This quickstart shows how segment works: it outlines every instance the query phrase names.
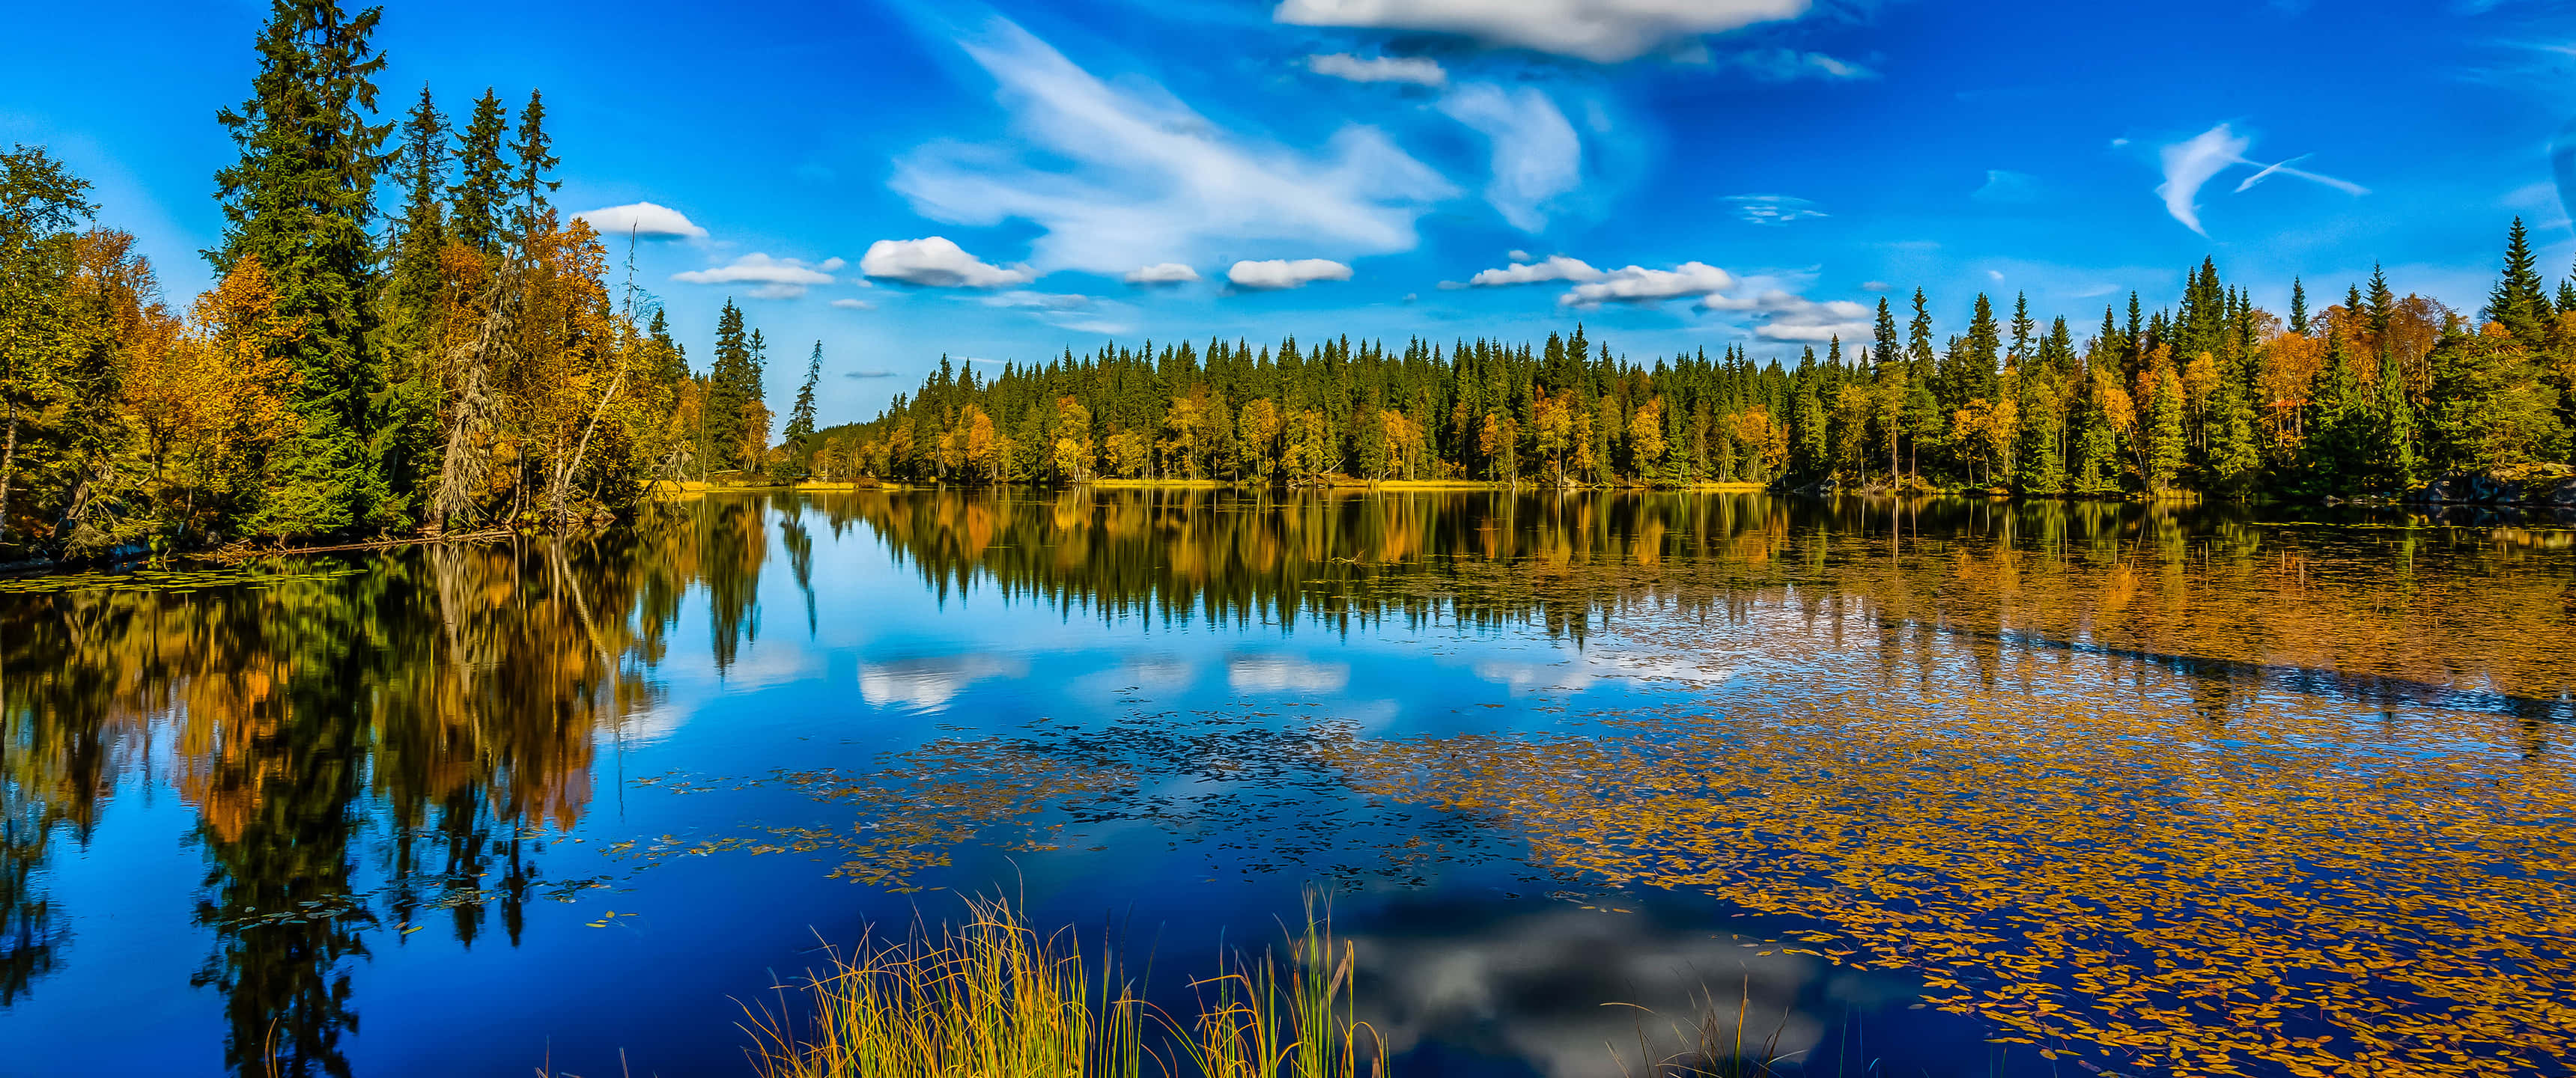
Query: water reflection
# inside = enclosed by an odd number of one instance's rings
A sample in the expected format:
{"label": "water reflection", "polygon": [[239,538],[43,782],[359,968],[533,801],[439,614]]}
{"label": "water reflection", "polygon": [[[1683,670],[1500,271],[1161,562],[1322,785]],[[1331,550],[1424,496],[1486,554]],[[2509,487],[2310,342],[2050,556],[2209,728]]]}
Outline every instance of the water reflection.
{"label": "water reflection", "polygon": [[[1695,990],[1745,994],[1747,1036],[1834,1060],[1848,1020],[1933,1022],[1955,1044],[1996,1032],[2165,1060],[2187,1050],[2273,1074],[2314,1049],[2428,1073],[2506,1073],[2576,1042],[2564,906],[2576,808],[2562,741],[2576,710],[2576,566],[2561,532],[2352,516],[2284,523],[2249,510],[2087,503],[1789,501],[1757,496],[1077,490],[868,492],[692,498],[607,536],[368,555],[363,573],[184,591],[101,590],[0,597],[0,1010],[42,994],[83,962],[81,926],[47,870],[159,790],[183,802],[200,875],[181,945],[206,954],[195,982],[222,998],[226,1066],[240,1074],[347,1074],[366,1001],[360,974],[427,931],[495,963],[533,937],[531,906],[626,881],[566,847],[613,793],[722,793],[666,840],[630,835],[611,868],[778,853],[883,891],[993,884],[966,850],[1102,859],[1074,887],[1090,898],[1219,877],[1324,880],[1409,895],[1359,923],[1374,1021],[1420,1060],[1451,1052],[1554,1076],[1607,1074],[1605,1043],[1641,1027],[1611,999],[1681,1015]],[[723,784],[669,776],[619,783],[618,755],[691,719],[670,686],[701,671],[731,694],[806,686]],[[943,620],[835,646],[829,629],[881,616],[851,581],[888,564]],[[1627,915],[1460,897],[1468,876],[1524,893],[1612,886],[1691,902]],[[1713,909],[1773,914],[1803,953],[1761,954],[1706,923]],[[1963,1016],[1887,1010],[1923,971]],[[807,742],[861,705],[880,720],[831,757]],[[704,897],[667,900],[714,936],[743,927]],[[792,628],[762,638],[764,575]],[[1337,642],[1401,641],[1393,659]]]}
{"label": "water reflection", "polygon": [[266,566],[277,582],[189,591],[89,590],[0,602],[0,741],[8,748],[0,785],[7,840],[0,847],[0,1004],[30,990],[38,977],[78,958],[51,904],[32,886],[49,854],[82,843],[126,778],[166,785],[190,807],[205,873],[193,916],[213,945],[193,983],[221,993],[230,1029],[224,1060],[242,1074],[348,1074],[340,1039],[359,1025],[350,979],[353,966],[417,926],[436,922],[469,947],[496,925],[516,945],[530,899],[547,895],[544,834],[574,826],[592,798],[598,748],[657,695],[646,671],[662,657],[684,591],[709,591],[719,653],[756,624],[750,573],[767,547],[758,506],[709,502],[683,507],[636,531],[573,541],[425,548],[382,558],[362,575],[306,579],[295,561]]}

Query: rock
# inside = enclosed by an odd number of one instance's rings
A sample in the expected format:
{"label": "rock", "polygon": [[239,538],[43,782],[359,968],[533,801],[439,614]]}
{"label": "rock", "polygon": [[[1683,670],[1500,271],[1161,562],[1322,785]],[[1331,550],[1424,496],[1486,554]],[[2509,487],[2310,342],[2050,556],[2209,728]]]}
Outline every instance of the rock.
{"label": "rock", "polygon": [[2540,485],[2530,494],[2529,501],[2554,508],[2576,509],[2576,476]]}
{"label": "rock", "polygon": [[2407,501],[2447,504],[2468,501],[2466,477],[2458,475],[2443,475],[2435,478],[2408,494]]}
{"label": "rock", "polygon": [[2513,486],[2489,474],[2477,473],[2465,477],[2469,500],[2483,504],[2493,504],[2518,500],[2519,491]]}

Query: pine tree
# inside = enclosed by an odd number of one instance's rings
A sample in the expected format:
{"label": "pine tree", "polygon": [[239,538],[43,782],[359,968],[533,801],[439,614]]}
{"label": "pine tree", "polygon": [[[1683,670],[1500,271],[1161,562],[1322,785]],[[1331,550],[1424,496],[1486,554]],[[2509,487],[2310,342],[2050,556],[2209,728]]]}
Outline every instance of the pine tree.
{"label": "pine tree", "polygon": [[700,459],[716,469],[730,469],[736,465],[736,449],[742,439],[743,409],[750,399],[744,391],[750,380],[751,355],[742,312],[729,298],[719,315],[703,410]]}
{"label": "pine tree", "polygon": [[246,524],[260,534],[285,535],[335,531],[372,518],[377,509],[390,506],[376,462],[364,444],[369,401],[383,372],[372,339],[377,325],[371,228],[380,147],[392,126],[370,124],[376,93],[372,80],[385,62],[367,43],[381,15],[373,8],[351,16],[336,0],[276,0],[258,40],[259,65],[249,100],[218,115],[242,151],[242,160],[215,175],[225,221],[222,242],[207,255],[219,274],[247,256],[266,268],[279,297],[277,314],[302,321],[301,337],[277,344],[296,372],[297,434],[271,454],[257,505]]}
{"label": "pine tree", "polygon": [[503,156],[503,142],[508,126],[508,116],[494,91],[490,89],[476,102],[471,119],[459,135],[456,157],[458,182],[449,188],[451,233],[455,240],[484,252],[487,257],[497,258],[501,252],[505,214],[509,205],[510,169]]}
{"label": "pine tree", "polygon": [[395,160],[395,176],[405,193],[404,209],[393,225],[393,257],[385,280],[386,376],[371,406],[377,425],[372,448],[389,490],[404,508],[438,470],[442,338],[440,253],[448,241],[444,195],[448,168],[448,130],[426,84],[416,104],[399,127],[403,142]]}
{"label": "pine tree", "polygon": [[2412,488],[2420,478],[2414,412],[2395,353],[2383,347],[2381,351],[2373,458],[2378,464],[2375,477],[2390,492],[2403,492]]}
{"label": "pine tree", "polygon": [[2291,333],[2305,337],[2310,331],[2309,314],[2303,281],[2294,276],[2294,281],[2288,325]]}
{"label": "pine tree", "polygon": [[823,356],[822,342],[817,339],[810,357],[808,369],[792,408],[788,424],[781,436],[790,449],[793,463],[800,474],[809,467],[811,458],[810,442],[815,431],[815,396],[819,381]]}
{"label": "pine tree", "polygon": [[2510,226],[2503,273],[2490,294],[2486,314],[2488,320],[2502,324],[2515,340],[2531,348],[2547,347],[2551,309],[2522,220],[2517,215]]}
{"label": "pine tree", "polygon": [[2184,401],[2178,377],[2168,367],[2157,370],[2146,422],[2146,451],[2141,468],[2150,493],[2161,493],[2172,487],[2187,459],[2188,444],[2184,424]]}
{"label": "pine tree", "polygon": [[509,146],[518,166],[510,187],[513,203],[510,213],[511,229],[520,236],[523,245],[540,231],[550,229],[555,222],[547,195],[561,187],[560,182],[548,178],[559,162],[550,149],[551,139],[544,129],[544,108],[541,93],[533,90],[522,112],[516,140]]}

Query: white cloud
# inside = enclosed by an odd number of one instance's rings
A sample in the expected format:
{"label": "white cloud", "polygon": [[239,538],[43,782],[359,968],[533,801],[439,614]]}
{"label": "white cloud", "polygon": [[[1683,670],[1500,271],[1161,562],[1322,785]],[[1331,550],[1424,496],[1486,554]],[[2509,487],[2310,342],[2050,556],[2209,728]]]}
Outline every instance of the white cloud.
{"label": "white cloud", "polygon": [[1859,287],[1865,291],[1882,292],[1889,290],[1892,286],[1889,282],[1877,280],[1870,280],[1862,283]]}
{"label": "white cloud", "polygon": [[1818,52],[1779,48],[1748,50],[1729,55],[1719,62],[1743,72],[1760,82],[1787,82],[1805,78],[1836,80],[1862,80],[1880,77],[1876,71],[1863,65]]}
{"label": "white cloud", "polygon": [[2035,176],[2007,170],[1989,169],[1985,183],[1970,194],[1972,199],[1993,203],[2026,203],[2036,200],[2039,190]]}
{"label": "white cloud", "polygon": [[673,274],[672,280],[681,283],[704,284],[749,283],[759,285],[750,293],[757,298],[786,299],[802,296],[810,286],[832,284],[838,279],[832,275],[847,264],[837,257],[813,265],[794,258],[774,258],[764,253],[755,252],[743,256],[728,265]]}
{"label": "white cloud", "polygon": [[928,287],[1004,288],[1028,283],[1038,275],[1024,267],[1000,267],[979,260],[945,237],[933,236],[915,240],[880,240],[872,243],[860,262],[861,273],[870,278],[892,280]]}
{"label": "white cloud", "polygon": [[1201,281],[1201,275],[1192,267],[1181,263],[1165,262],[1140,267],[1125,274],[1122,278],[1126,284],[1141,286],[1171,285]]}
{"label": "white cloud", "polygon": [[[2199,218],[2198,192],[2207,181],[2226,169],[2238,164],[2259,165],[2243,156],[2252,140],[2234,133],[2229,124],[2222,123],[2188,140],[2164,146],[2159,152],[2165,181],[2156,188],[2172,218],[2204,236],[2208,235]],[[2235,190],[2241,192],[2275,173],[2311,180],[2357,196],[2368,193],[2366,189],[2347,181],[2290,167],[2300,157],[2263,167]]]}
{"label": "white cloud", "polygon": [[1371,126],[1345,126],[1319,152],[1308,153],[1227,132],[1151,83],[1105,84],[1014,23],[997,19],[960,45],[999,84],[997,98],[1013,117],[1018,145],[970,145],[941,141],[900,157],[891,184],[920,213],[939,220],[984,227],[1015,218],[1035,223],[1044,233],[1032,244],[1031,263],[1041,270],[1072,269],[1111,274],[1162,261],[1208,263],[1228,249],[1287,242],[1340,255],[1404,251],[1417,246],[1416,222],[1432,203],[1457,195],[1455,188]]}
{"label": "white cloud", "polygon": [[1872,331],[1873,308],[1849,300],[1813,301],[1777,286],[1763,287],[1768,277],[1749,282],[1741,295],[1734,297],[1711,295],[1702,301],[1702,308],[1713,311],[1750,313],[1762,320],[1754,335],[1768,340],[1822,344],[1835,337],[1854,342],[1865,341]]}
{"label": "white cloud", "polygon": [[1462,35],[1493,45],[1531,49],[1603,63],[1623,62],[1691,37],[1733,30],[1756,23],[1797,18],[1809,9],[1811,0],[1282,0],[1272,15],[1277,22],[1301,25],[1425,31]]}
{"label": "white cloud", "polygon": [[883,663],[862,664],[859,671],[859,686],[863,701],[873,706],[903,705],[923,712],[943,711],[947,703],[974,682],[991,678],[1025,678],[1029,668],[1025,659],[1006,655],[969,654],[957,656],[912,658]]}
{"label": "white cloud", "polygon": [[1527,251],[1515,249],[1507,253],[1508,260],[1514,263],[1525,263],[1533,260],[1531,255]]}
{"label": "white cloud", "polygon": [[1514,228],[1537,233],[1547,225],[1546,205],[1557,196],[1575,189],[1580,179],[1582,149],[1580,139],[1560,109],[1542,90],[1525,86],[1510,92],[1496,85],[1480,83],[1461,87],[1438,104],[1440,112],[1486,135],[1491,145],[1492,178],[1485,191],[1488,200]]}
{"label": "white cloud", "polygon": [[571,216],[588,222],[605,240],[633,236],[648,239],[705,239],[708,235],[706,230],[692,222],[679,211],[647,201],[578,212]]}
{"label": "white cloud", "polygon": [[1322,693],[1337,692],[1347,687],[1350,675],[1349,665],[1340,663],[1316,663],[1292,658],[1272,656],[1236,656],[1228,659],[1228,684],[1234,690],[1248,692],[1289,692]]}
{"label": "white cloud", "polygon": [[1447,83],[1447,73],[1436,60],[1420,57],[1381,57],[1365,58],[1343,53],[1310,55],[1306,62],[1309,69],[1318,74],[1364,83],[1398,82],[1439,88]]}
{"label": "white cloud", "polygon": [[837,308],[852,310],[876,310],[876,305],[863,300],[852,298],[842,298],[831,301],[830,306]]}
{"label": "white cloud", "polygon": [[1530,262],[1524,257],[1510,267],[1483,270],[1472,276],[1466,284],[1471,287],[1496,287],[1561,281],[1582,282],[1599,281],[1606,275],[1584,261],[1556,254],[1541,262]]}
{"label": "white cloud", "polygon": [[1023,290],[1013,290],[984,297],[982,301],[987,306],[1055,311],[1083,309],[1093,305],[1092,297],[1079,294],[1054,294]]}
{"label": "white cloud", "polygon": [[1739,218],[1749,223],[1768,226],[1782,226],[1798,220],[1828,216],[1809,200],[1792,196],[1773,194],[1748,194],[1725,197],[1723,201],[1733,206]]}
{"label": "white cloud", "polygon": [[1579,284],[1559,298],[1559,305],[1589,307],[1605,302],[1638,303],[1656,303],[1675,298],[1708,295],[1728,290],[1736,286],[1736,279],[1724,270],[1693,260],[1670,270],[1649,269],[1634,265],[1604,273],[1598,280]]}
{"label": "white cloud", "polygon": [[1229,268],[1226,279],[1238,288],[1261,290],[1293,289],[1320,280],[1348,280],[1353,275],[1350,267],[1339,262],[1312,258],[1297,260],[1238,261]]}

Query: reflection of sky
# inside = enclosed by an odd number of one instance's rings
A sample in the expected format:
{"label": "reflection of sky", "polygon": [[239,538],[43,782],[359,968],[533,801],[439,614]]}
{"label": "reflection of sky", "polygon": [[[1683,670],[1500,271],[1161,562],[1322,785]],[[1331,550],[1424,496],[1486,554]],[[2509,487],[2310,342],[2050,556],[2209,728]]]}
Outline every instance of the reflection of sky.
{"label": "reflection of sky", "polygon": [[[600,741],[598,795],[572,834],[527,847],[546,881],[605,875],[613,887],[531,905],[522,942],[514,947],[493,927],[468,950],[432,915],[411,935],[390,923],[367,930],[370,958],[346,963],[362,1025],[344,1041],[359,1076],[514,1072],[550,1060],[557,1073],[613,1073],[623,1048],[635,1073],[742,1073],[737,1003],[820,961],[814,946],[952,909],[942,887],[1024,898],[1041,924],[1122,925],[1168,978],[1207,971],[1219,940],[1266,942],[1312,880],[1364,889],[1342,906],[1344,925],[1374,957],[1366,1004],[1417,1058],[1484,1059],[1439,1073],[1595,1075],[1604,1031],[1601,991],[1669,1010],[1687,989],[1687,971],[1740,959],[1690,914],[1660,921],[1581,912],[1542,897],[1553,885],[1517,862],[1519,843],[1484,820],[1362,797],[1301,756],[1302,734],[1328,727],[1388,738],[1563,729],[1590,720],[1562,705],[1612,713],[1662,691],[1635,676],[1707,677],[1597,646],[1589,653],[1530,628],[1477,629],[1393,620],[1342,628],[1131,616],[1110,622],[977,588],[940,597],[859,527],[812,531],[815,622],[775,617],[724,672],[712,667],[705,594],[689,594],[655,677],[667,695]],[[0,1061],[0,1078],[96,1069],[93,1045],[29,1030],[126,1028],[145,1033],[116,1062],[146,1073],[208,1073],[220,1048],[221,998],[186,986],[209,941],[188,919],[200,871],[183,805],[156,788],[145,812],[119,803],[87,849],[48,866],[76,933],[67,966],[0,1018],[0,1044],[39,1046]],[[1018,850],[963,843],[909,895],[830,878],[831,852],[685,856],[693,844],[775,826],[862,833],[876,822],[782,782],[779,771],[870,773],[888,752],[985,737],[1021,738],[1069,768],[1124,753],[1158,762],[1129,799]],[[1782,961],[1757,985],[1799,1038],[1823,1028],[1814,970]],[[757,591],[763,604],[804,605],[787,557],[767,559]],[[1390,894],[1446,903],[1435,933],[1383,905]],[[648,867],[595,851],[622,842],[670,849]],[[930,806],[978,797],[972,781],[926,793]],[[1619,978],[1573,976],[1615,952]],[[378,821],[361,861],[388,846]]]}

